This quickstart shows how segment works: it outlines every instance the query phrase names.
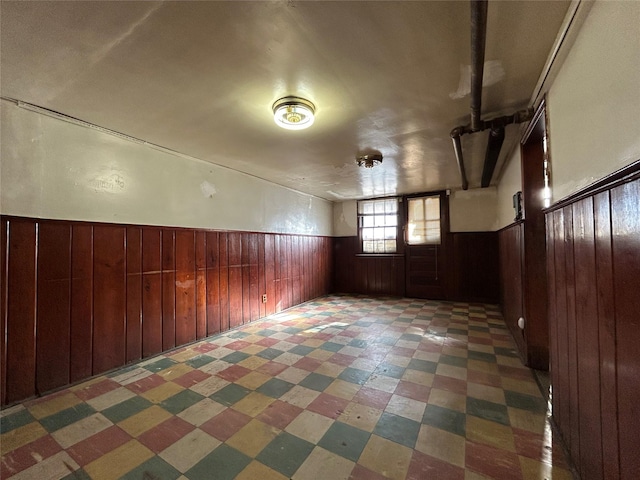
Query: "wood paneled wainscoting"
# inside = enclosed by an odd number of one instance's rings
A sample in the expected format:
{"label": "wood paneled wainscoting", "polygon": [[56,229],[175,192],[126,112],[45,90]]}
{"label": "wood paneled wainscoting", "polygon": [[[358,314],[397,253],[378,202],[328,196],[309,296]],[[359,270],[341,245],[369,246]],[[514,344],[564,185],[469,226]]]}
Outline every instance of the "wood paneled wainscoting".
{"label": "wood paneled wainscoting", "polygon": [[640,161],[629,167],[553,206],[546,213],[547,263],[549,286],[551,377],[553,389],[553,416],[583,480],[607,478],[636,479],[640,471],[640,345]]}
{"label": "wood paneled wainscoting", "polygon": [[[172,228],[62,221],[2,216],[1,313],[2,326],[1,357],[1,378],[2,406],[20,401],[269,315],[331,291],[332,239],[327,237]],[[262,294],[267,294],[267,303],[262,302]]]}

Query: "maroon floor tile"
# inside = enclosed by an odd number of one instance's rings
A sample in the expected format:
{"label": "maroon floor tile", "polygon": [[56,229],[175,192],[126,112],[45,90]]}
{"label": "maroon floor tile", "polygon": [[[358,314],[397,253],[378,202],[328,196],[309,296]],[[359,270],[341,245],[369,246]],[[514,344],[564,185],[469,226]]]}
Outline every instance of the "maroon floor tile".
{"label": "maroon floor tile", "polygon": [[285,341],[296,344],[300,344],[304,343],[307,339],[307,337],[300,335],[293,335],[285,339]]}
{"label": "maroon floor tile", "polygon": [[339,365],[347,367],[349,367],[357,358],[349,355],[339,354],[341,353],[337,353],[328,359],[329,362]]}
{"label": "maroon floor tile", "polygon": [[118,447],[130,441],[133,438],[117,426],[112,426],[74,445],[65,451],[81,466],[83,466],[108,453]]}
{"label": "maroon floor tile", "polygon": [[467,440],[465,450],[465,468],[497,480],[519,480],[523,479],[519,459],[517,454],[485,445],[478,444]]}
{"label": "maroon floor tile", "polygon": [[320,414],[333,419],[337,419],[344,411],[349,402],[348,400],[336,397],[322,392],[319,396],[308,405],[307,410]]}
{"label": "maroon floor tile", "polygon": [[149,376],[135,382],[129,384],[124,387],[139,395],[166,382],[164,378],[156,374],[153,374]]}
{"label": "maroon floor tile", "polygon": [[205,432],[224,442],[232,436],[244,426],[251,421],[251,417],[231,409],[227,409],[198,427]]}
{"label": "maroon floor tile", "polygon": [[288,365],[277,362],[270,361],[262,365],[256,370],[262,373],[267,374],[272,376],[276,376],[289,367]]}
{"label": "maroon floor tile", "polygon": [[418,350],[430,353],[441,353],[443,348],[441,340],[438,344],[434,339],[429,338],[427,341],[423,340],[418,346],[417,350]]}
{"label": "maroon floor tile", "polygon": [[388,480],[388,477],[381,475],[362,466],[363,465],[356,464],[349,477],[349,480]]}
{"label": "maroon floor tile", "polygon": [[414,451],[406,478],[408,480],[423,480],[427,479],[450,480],[464,480],[465,472],[463,468],[457,466],[422,453],[418,451]]}
{"label": "maroon floor tile", "polygon": [[85,388],[79,389],[74,392],[76,396],[84,401],[86,401],[104,394],[121,387],[120,384],[108,378],[100,382],[92,384]]}
{"label": "maroon floor tile", "polygon": [[239,340],[237,340],[233,342],[226,345],[224,346],[227,348],[238,351],[248,347],[252,345],[251,343],[245,341]]}
{"label": "maroon floor tile", "polygon": [[529,380],[533,379],[532,373],[529,369],[525,368],[520,368],[503,365],[498,365],[498,370],[501,375],[516,379],[520,379]]}
{"label": "maroon floor tile", "polygon": [[234,382],[238,380],[251,372],[251,370],[246,368],[239,365],[233,365],[222,371],[215,374],[219,377],[231,382]]}
{"label": "maroon floor tile", "polygon": [[279,400],[277,400],[271,404],[259,415],[256,418],[270,425],[283,430],[301,413],[303,412],[303,409]]}
{"label": "maroon floor tile", "polygon": [[516,451],[519,455],[534,459],[541,462],[551,465],[558,466],[562,468],[569,468],[565,460],[565,456],[559,440],[553,441],[551,437],[546,439],[543,435],[514,428],[512,428],[515,443]]}
{"label": "maroon floor tile", "polygon": [[400,356],[412,358],[415,353],[415,351],[416,350],[407,348],[394,346],[396,347],[392,347],[389,353]]}
{"label": "maroon floor tile", "polygon": [[182,386],[186,388],[189,388],[205,380],[212,376],[200,370],[194,370],[171,381]]}
{"label": "maroon floor tile", "polygon": [[293,365],[293,366],[297,368],[312,372],[316,370],[320,366],[324,363],[320,361],[311,357],[304,357]]}
{"label": "maroon floor tile", "polygon": [[256,342],[256,345],[258,345],[266,347],[270,347],[278,343],[279,343],[280,340],[268,337],[268,338],[261,339],[260,341]]}
{"label": "maroon floor tile", "polygon": [[395,394],[415,400],[423,402],[427,402],[431,389],[429,387],[406,381],[400,381],[394,392]]}
{"label": "maroon floor tile", "polygon": [[436,388],[456,393],[463,395],[466,395],[467,391],[467,382],[461,380],[446,376],[442,375],[435,375],[432,385],[432,388]]}
{"label": "maroon floor tile", "polygon": [[469,336],[469,343],[471,344],[492,345],[493,345],[493,341],[489,338],[477,337]]}
{"label": "maroon floor tile", "polygon": [[172,417],[153,428],[152,428],[141,435],[136,439],[144,445],[157,454],[165,449],[196,428],[196,427],[178,417]]}
{"label": "maroon floor tile", "polygon": [[353,401],[360,404],[369,406],[380,410],[384,410],[392,396],[392,394],[387,392],[367,387],[362,387],[354,397]]}
{"label": "maroon floor tile", "polygon": [[4,455],[0,464],[0,478],[7,478],[18,473],[55,454],[63,449],[49,434],[28,444],[22,446]]}
{"label": "maroon floor tile", "polygon": [[193,348],[195,349],[194,350],[202,353],[206,353],[215,349],[219,348],[219,346],[215,344],[213,344],[209,342],[204,342]]}
{"label": "maroon floor tile", "polygon": [[502,388],[501,377],[484,372],[472,370],[467,370],[467,381],[473,383],[489,386],[500,388]]}

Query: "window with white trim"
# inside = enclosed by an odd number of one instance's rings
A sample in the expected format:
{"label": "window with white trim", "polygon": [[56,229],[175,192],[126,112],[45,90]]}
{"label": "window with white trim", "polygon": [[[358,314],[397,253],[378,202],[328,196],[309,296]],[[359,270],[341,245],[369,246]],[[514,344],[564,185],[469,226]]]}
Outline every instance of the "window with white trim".
{"label": "window with white trim", "polygon": [[398,248],[397,244],[398,230],[398,197],[381,199],[358,201],[358,221],[361,245],[361,251],[364,253],[396,253]]}
{"label": "window with white trim", "polygon": [[407,244],[412,245],[423,245],[427,244],[436,245],[441,243],[440,199],[440,196],[424,196],[426,197],[408,198],[408,212],[406,238]]}

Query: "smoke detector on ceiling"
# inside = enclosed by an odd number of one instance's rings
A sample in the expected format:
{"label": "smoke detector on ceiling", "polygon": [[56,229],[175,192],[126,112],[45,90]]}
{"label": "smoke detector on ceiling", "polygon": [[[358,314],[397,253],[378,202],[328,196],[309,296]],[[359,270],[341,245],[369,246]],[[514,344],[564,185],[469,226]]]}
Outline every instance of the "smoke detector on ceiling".
{"label": "smoke detector on ceiling", "polygon": [[377,165],[382,163],[383,158],[382,154],[378,153],[374,153],[372,154],[360,155],[356,157],[356,162],[360,167],[371,168]]}

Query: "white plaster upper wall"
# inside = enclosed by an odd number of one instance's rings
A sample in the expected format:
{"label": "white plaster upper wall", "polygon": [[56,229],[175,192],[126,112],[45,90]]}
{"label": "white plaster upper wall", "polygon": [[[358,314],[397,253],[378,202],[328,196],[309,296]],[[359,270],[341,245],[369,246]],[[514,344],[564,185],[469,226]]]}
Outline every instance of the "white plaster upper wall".
{"label": "white plaster upper wall", "polygon": [[450,220],[450,228],[451,232],[493,231],[497,212],[497,191],[495,187],[474,189],[454,191],[449,198]]}
{"label": "white plaster upper wall", "polygon": [[499,230],[514,222],[515,215],[515,211],[513,207],[513,195],[517,192],[522,190],[521,162],[520,149],[518,144],[507,160],[506,164],[502,172],[497,189],[497,215],[493,230]]}
{"label": "white plaster upper wall", "polygon": [[11,102],[2,101],[0,188],[0,210],[3,214],[41,218],[252,231],[324,235],[332,235],[332,202],[297,192],[254,177],[208,163],[184,158],[20,108]]}
{"label": "white plaster upper wall", "polygon": [[357,201],[353,200],[341,202],[335,202],[333,208],[333,228],[334,236],[357,236]]}
{"label": "white plaster upper wall", "polygon": [[591,9],[570,51],[548,93],[548,125],[550,137],[551,177],[554,202],[607,175],[627,165],[640,158],[640,1],[596,1]]}

